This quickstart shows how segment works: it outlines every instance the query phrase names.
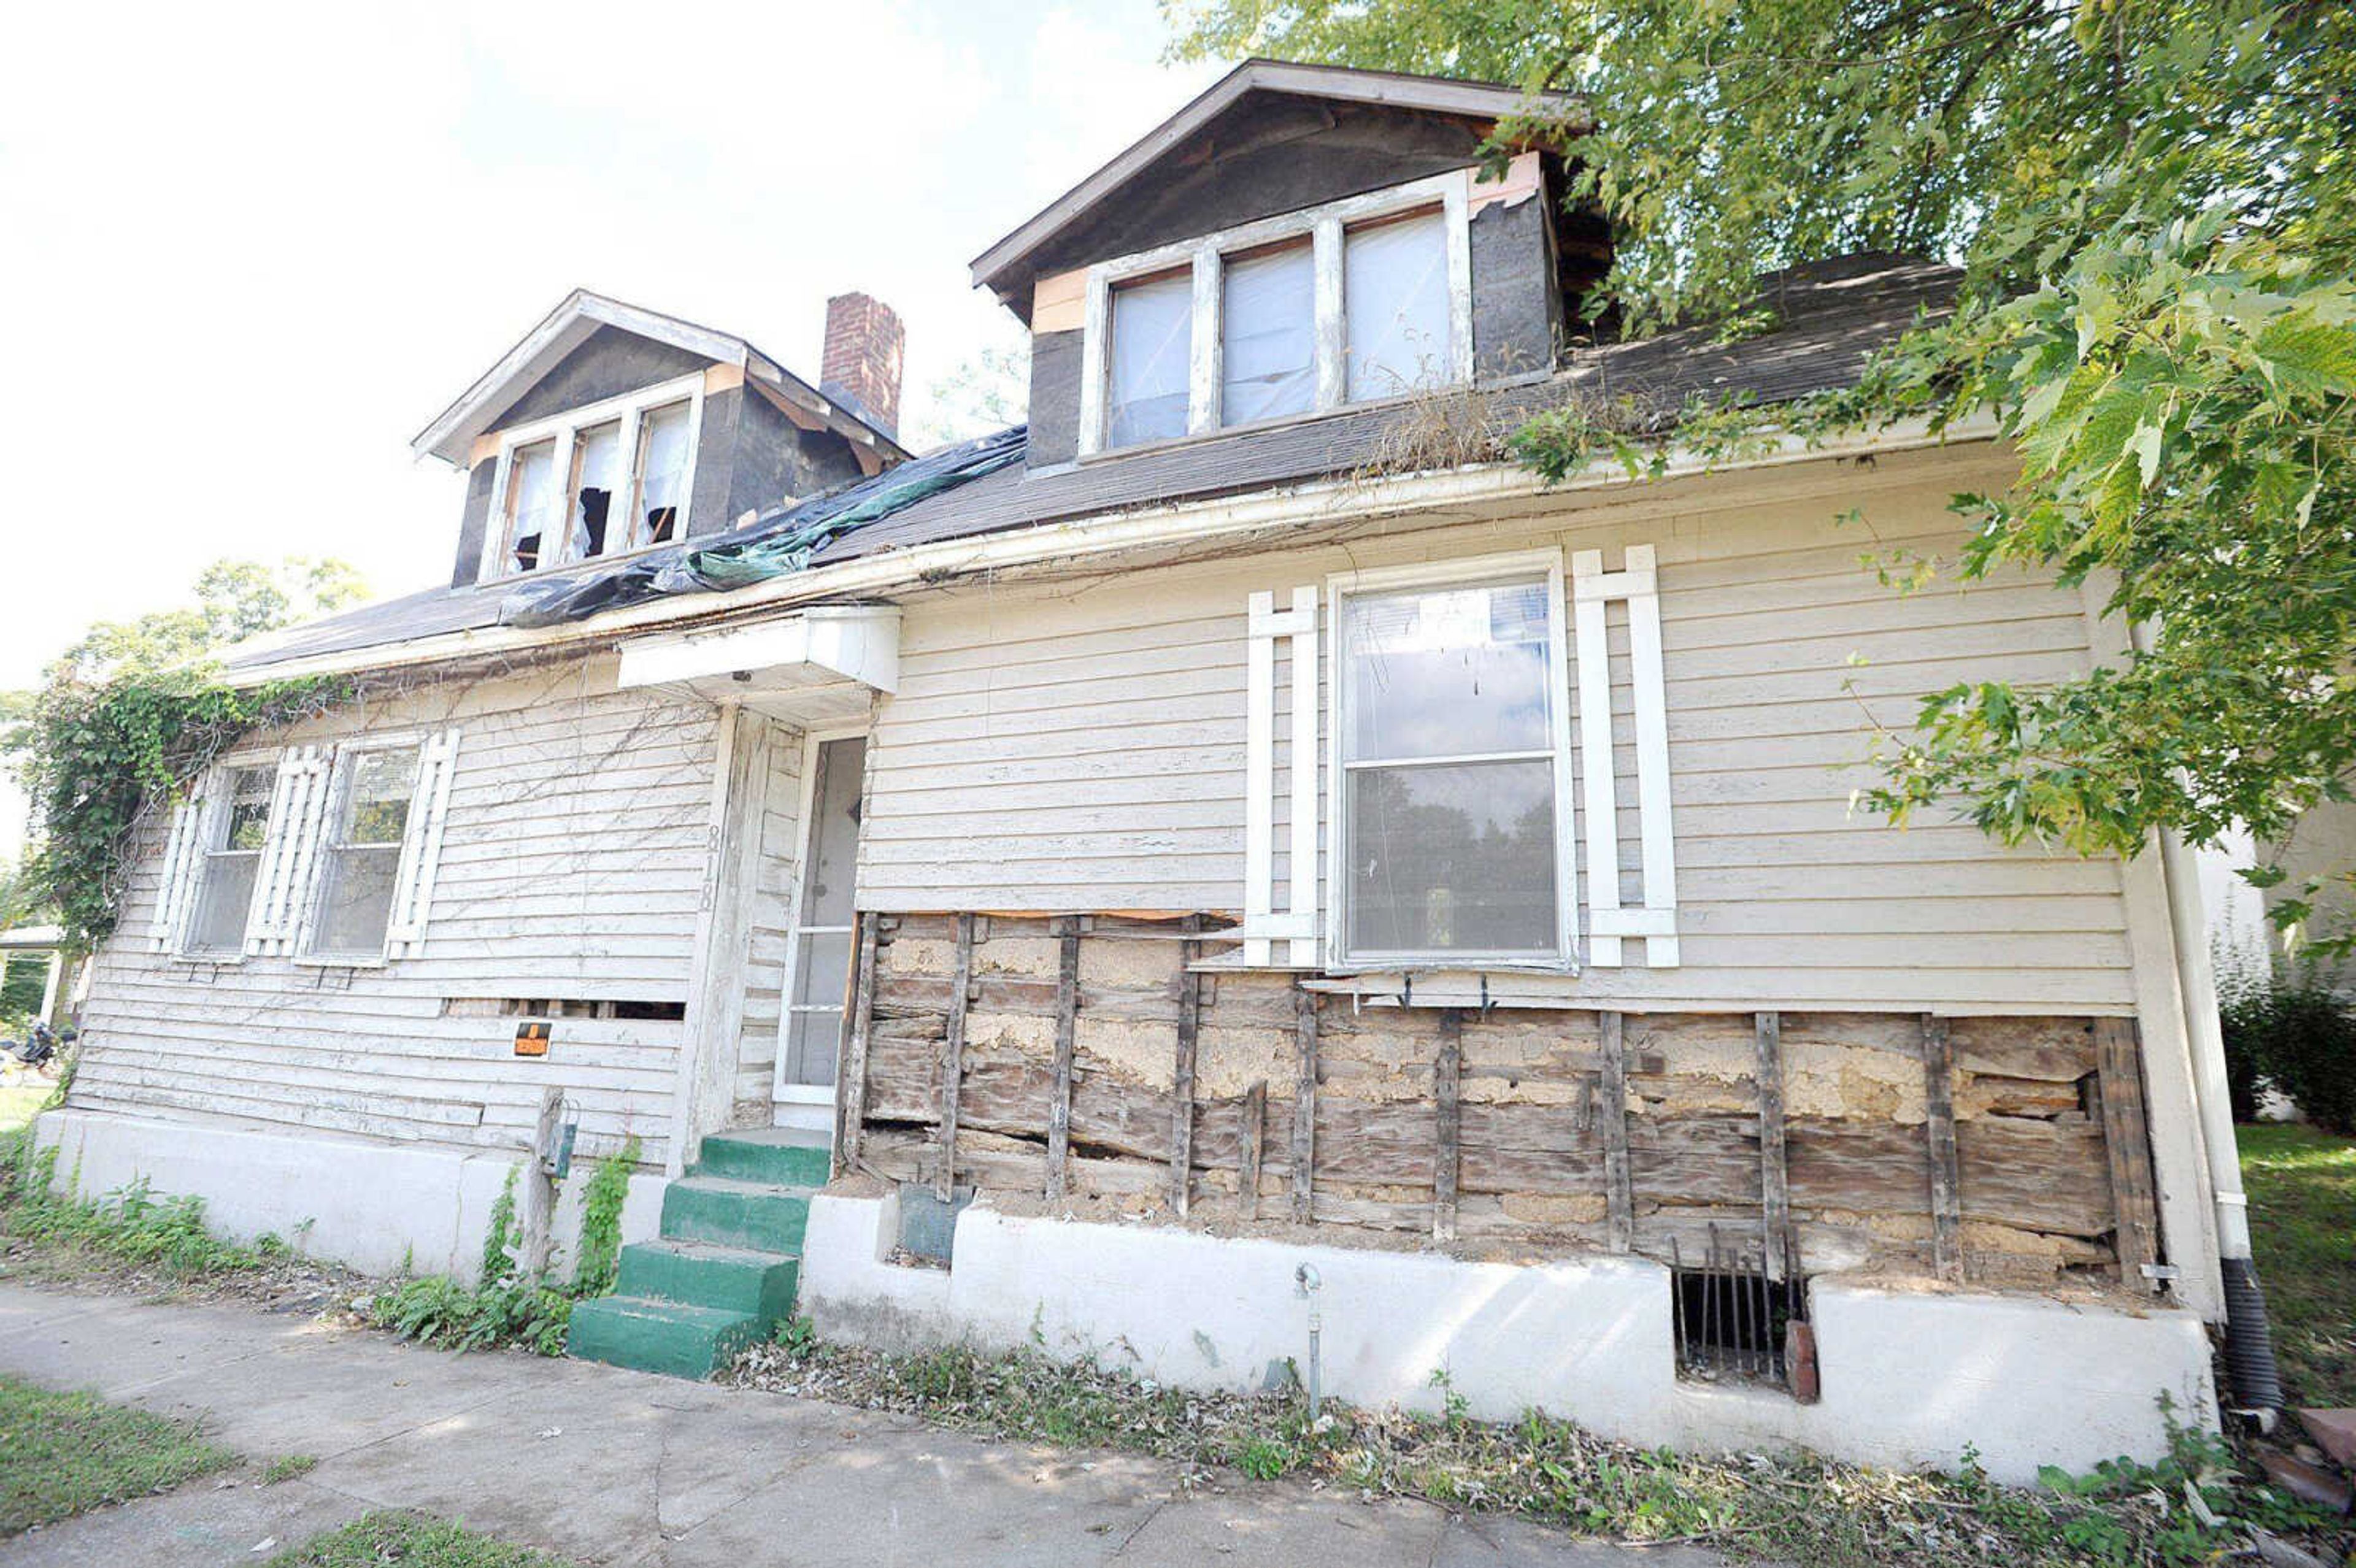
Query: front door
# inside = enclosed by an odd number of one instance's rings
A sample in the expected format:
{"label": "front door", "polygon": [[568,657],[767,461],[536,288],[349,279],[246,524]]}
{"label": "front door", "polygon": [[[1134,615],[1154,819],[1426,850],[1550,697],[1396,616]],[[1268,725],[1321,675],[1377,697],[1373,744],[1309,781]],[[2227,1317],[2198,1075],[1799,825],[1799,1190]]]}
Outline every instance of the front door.
{"label": "front door", "polygon": [[805,763],[809,782],[801,861],[789,931],[783,1040],[778,1057],[775,1117],[778,1125],[822,1129],[831,1126],[834,1082],[842,1041],[855,928],[855,875],[865,743],[863,736],[812,740]]}

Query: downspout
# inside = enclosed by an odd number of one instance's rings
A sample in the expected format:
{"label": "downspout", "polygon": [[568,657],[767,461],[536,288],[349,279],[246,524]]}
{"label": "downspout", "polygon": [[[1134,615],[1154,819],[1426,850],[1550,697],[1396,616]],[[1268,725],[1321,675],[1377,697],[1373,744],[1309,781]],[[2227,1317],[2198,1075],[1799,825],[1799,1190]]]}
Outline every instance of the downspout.
{"label": "downspout", "polygon": [[[2275,1358],[2266,1304],[2254,1267],[2211,953],[2194,859],[2177,833],[2164,828],[2158,837],[2180,997],[2193,1072],[2193,1088],[2213,1190],[2222,1281],[2227,1314],[2225,1359],[2235,1404],[2269,1432],[2285,1402]],[[2149,652],[2149,628],[2139,624],[2133,629],[2134,646],[2139,654]]]}

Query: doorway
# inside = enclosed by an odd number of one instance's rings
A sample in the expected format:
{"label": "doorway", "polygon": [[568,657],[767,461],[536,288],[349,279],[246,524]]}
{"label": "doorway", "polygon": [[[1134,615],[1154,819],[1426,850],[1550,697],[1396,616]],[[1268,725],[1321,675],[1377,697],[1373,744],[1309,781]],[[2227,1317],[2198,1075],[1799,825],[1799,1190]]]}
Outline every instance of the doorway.
{"label": "doorway", "polygon": [[864,735],[812,733],[805,743],[802,848],[789,916],[784,1006],[774,1096],[776,1125],[825,1131],[832,1125],[835,1080],[842,1042],[855,932],[855,880],[866,743]]}

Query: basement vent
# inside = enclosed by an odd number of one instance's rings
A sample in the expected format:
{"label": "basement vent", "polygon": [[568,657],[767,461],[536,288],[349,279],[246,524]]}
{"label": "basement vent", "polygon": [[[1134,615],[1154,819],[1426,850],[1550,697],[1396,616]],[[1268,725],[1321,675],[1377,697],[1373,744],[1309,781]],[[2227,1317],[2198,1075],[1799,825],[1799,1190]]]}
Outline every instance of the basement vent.
{"label": "basement vent", "polygon": [[442,1015],[455,1018],[504,1018],[576,1019],[683,1021],[685,1007],[682,1002],[624,999],[486,997],[444,997]]}
{"label": "basement vent", "polygon": [[1711,1224],[1701,1266],[1689,1268],[1676,1238],[1671,1245],[1677,1371],[1682,1378],[1708,1381],[1737,1380],[1788,1384],[1792,1380],[1787,1355],[1792,1326],[1805,1321],[1804,1285],[1783,1269],[1781,1278],[1770,1276],[1762,1243],[1735,1242]]}

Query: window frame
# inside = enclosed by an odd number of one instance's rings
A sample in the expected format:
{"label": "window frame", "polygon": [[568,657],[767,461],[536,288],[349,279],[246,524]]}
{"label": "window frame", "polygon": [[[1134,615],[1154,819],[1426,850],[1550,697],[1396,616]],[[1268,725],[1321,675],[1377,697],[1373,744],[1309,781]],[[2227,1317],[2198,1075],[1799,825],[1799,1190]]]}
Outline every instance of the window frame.
{"label": "window frame", "polygon": [[294,964],[324,968],[376,968],[389,965],[392,912],[389,904],[385,929],[373,952],[327,953],[316,950],[321,912],[331,874],[330,857],[337,851],[336,828],[356,758],[365,753],[408,749],[415,753],[418,771],[411,778],[409,812],[402,838],[386,847],[394,850],[394,896],[398,898],[400,870],[411,834],[416,831],[417,787],[423,771],[430,731],[418,730],[373,734],[335,745],[325,784],[327,798],[317,828],[318,837],[308,875],[308,886],[298,892],[304,912],[289,960]]}
{"label": "window frame", "polygon": [[[1577,827],[1573,795],[1572,668],[1563,554],[1558,548],[1338,572],[1327,577],[1325,601],[1326,725],[1324,858],[1327,908],[1323,915],[1324,965],[1331,971],[1354,973],[1437,969],[1577,973]],[[1347,600],[1363,595],[1430,590],[1543,575],[1547,586],[1549,714],[1548,738],[1553,776],[1556,915],[1553,953],[1501,953],[1470,950],[1355,955],[1350,951],[1347,862],[1350,767],[1344,754],[1349,695],[1342,638]]]}
{"label": "window frame", "polygon": [[249,897],[246,917],[235,949],[197,948],[193,941],[206,890],[205,880],[214,850],[210,846],[232,804],[228,785],[232,773],[253,770],[269,774],[272,818],[266,820],[264,848],[254,852],[258,868],[267,853],[277,805],[277,773],[282,752],[247,750],[218,759],[206,773],[201,821],[197,825],[198,865],[178,930],[174,933],[170,956],[177,961],[211,965],[241,965],[245,957],[245,933],[252,928],[253,898],[260,896],[259,877]]}
{"label": "window frame", "polygon": [[[1344,231],[1353,226],[1437,207],[1442,218],[1450,302],[1450,374],[1442,387],[1464,386],[1473,379],[1469,220],[1472,169],[1459,169],[1093,264],[1087,269],[1077,456],[1080,461],[1162,448],[1183,442],[1279,426],[1343,411],[1407,400],[1419,391],[1351,401],[1346,389],[1346,304],[1343,286]],[[1236,424],[1222,424],[1224,259],[1231,253],[1257,251],[1306,237],[1312,241],[1315,389],[1311,411]],[[1125,282],[1182,267],[1191,269],[1193,287],[1188,425],[1184,436],[1118,447],[1109,446],[1111,292]]]}
{"label": "window frame", "polygon": [[[705,375],[698,371],[497,432],[498,446],[477,581],[518,581],[594,562],[601,564],[635,556],[685,539],[690,524],[706,390]],[[646,414],[683,400],[689,404],[686,464],[681,475],[682,500],[671,540],[606,550],[594,557],[569,557],[576,439],[583,432],[618,421],[624,475],[633,516],[642,476],[637,468],[640,423]],[[554,439],[552,475],[560,506],[556,533],[559,550],[552,560],[544,527],[541,563],[527,571],[512,568],[508,496],[517,452]],[[606,541],[614,544],[614,513],[609,507]]]}

